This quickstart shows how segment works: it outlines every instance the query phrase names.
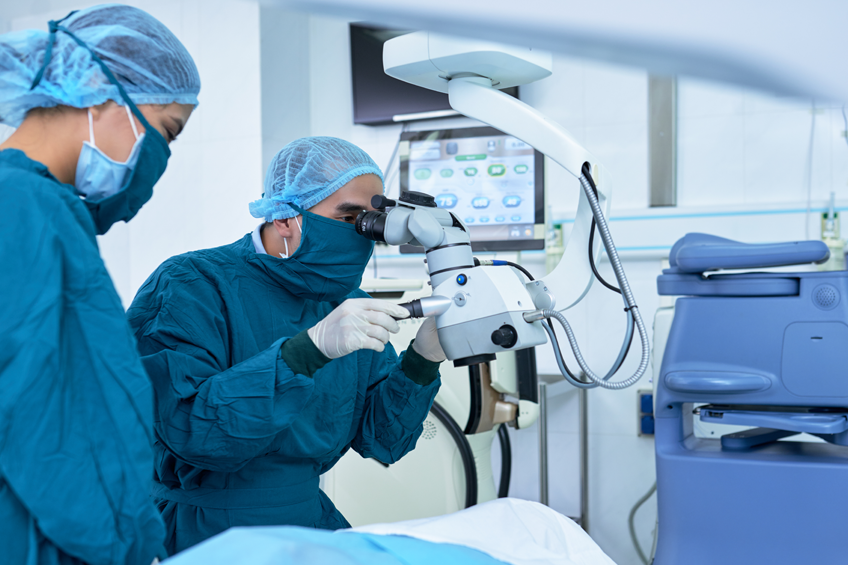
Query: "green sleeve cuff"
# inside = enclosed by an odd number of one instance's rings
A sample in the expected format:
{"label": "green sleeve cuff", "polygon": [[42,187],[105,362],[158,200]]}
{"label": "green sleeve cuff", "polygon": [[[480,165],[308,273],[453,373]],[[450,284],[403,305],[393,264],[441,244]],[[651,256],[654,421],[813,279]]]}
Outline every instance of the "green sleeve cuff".
{"label": "green sleeve cuff", "polygon": [[416,352],[412,346],[414,339],[404,353],[401,364],[401,369],[408,378],[415,383],[422,386],[426,386],[430,384],[439,377],[438,371],[440,364],[426,359]]}
{"label": "green sleeve cuff", "polygon": [[283,343],[280,349],[280,356],[291,369],[297,374],[301,374],[312,378],[317,371],[332,360],[325,356],[315,345],[308,335],[306,329],[292,338]]}

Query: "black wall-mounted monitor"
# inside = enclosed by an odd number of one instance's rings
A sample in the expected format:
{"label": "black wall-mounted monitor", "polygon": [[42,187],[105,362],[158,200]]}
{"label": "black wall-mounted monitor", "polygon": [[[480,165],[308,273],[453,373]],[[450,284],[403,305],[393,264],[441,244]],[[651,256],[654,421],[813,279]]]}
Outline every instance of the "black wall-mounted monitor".
{"label": "black wall-mounted monitor", "polygon": [[[401,134],[399,150],[401,191],[411,190],[431,194],[439,207],[450,210],[469,227],[473,251],[505,251],[540,250],[545,247],[544,155],[519,139],[491,127],[472,127],[468,128],[405,132]],[[401,246],[401,253],[424,252],[421,247]]]}
{"label": "black wall-mounted monitor", "polygon": [[[382,28],[363,24],[353,23],[349,25],[351,53],[354,124],[381,125],[407,121],[459,115],[450,107],[447,94],[426,89],[398,80],[385,74],[383,67],[383,45],[387,40],[410,32]],[[518,98],[518,86],[503,91]]]}

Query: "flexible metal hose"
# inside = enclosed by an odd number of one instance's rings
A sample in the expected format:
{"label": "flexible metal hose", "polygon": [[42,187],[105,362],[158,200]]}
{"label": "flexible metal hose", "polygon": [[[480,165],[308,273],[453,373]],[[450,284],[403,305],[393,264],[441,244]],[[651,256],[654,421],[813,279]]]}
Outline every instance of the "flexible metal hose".
{"label": "flexible metal hose", "polygon": [[[583,357],[573,331],[565,316],[559,312],[552,310],[545,310],[540,313],[547,318],[556,318],[563,327],[576,360],[587,378],[596,385],[606,389],[619,390],[633,385],[642,377],[648,368],[650,348],[646,329],[625,274],[621,262],[609,231],[608,225],[603,215],[599,202],[589,181],[585,175],[581,175],[579,179],[584,192],[589,202],[603,242],[618,282],[625,303],[628,316],[632,316],[639,334],[642,352],[639,366],[632,376],[622,381],[610,382],[597,375],[591,370]],[[561,365],[561,354],[557,360]]]}
{"label": "flexible metal hose", "polygon": [[[556,335],[552,328],[547,323],[543,323],[542,326],[548,334],[550,338],[558,367],[568,383],[578,388],[590,389],[600,386],[593,382],[581,382],[571,377],[566,367],[562,355],[561,349]],[[633,331],[633,323],[632,316],[628,316],[628,323],[624,341],[618,355],[609,372],[604,376],[603,380],[607,381],[618,371],[624,359],[630,344],[630,338]]]}

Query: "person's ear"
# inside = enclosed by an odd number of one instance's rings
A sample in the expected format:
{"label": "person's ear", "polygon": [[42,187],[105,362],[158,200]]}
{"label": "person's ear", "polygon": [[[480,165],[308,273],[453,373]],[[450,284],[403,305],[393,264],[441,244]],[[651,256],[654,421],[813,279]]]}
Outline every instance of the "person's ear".
{"label": "person's ear", "polygon": [[284,219],[276,219],[272,222],[277,233],[283,238],[291,238],[294,234],[294,226],[295,222],[293,218],[288,218]]}
{"label": "person's ear", "polygon": [[92,115],[92,120],[96,121],[100,118],[102,114],[106,109],[109,104],[108,102],[89,107],[88,110],[90,110]]}

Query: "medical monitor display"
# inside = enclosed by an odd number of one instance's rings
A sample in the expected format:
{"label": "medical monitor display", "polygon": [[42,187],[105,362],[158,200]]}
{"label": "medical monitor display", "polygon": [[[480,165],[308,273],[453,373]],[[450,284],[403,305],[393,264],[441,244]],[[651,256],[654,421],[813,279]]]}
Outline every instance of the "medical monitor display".
{"label": "medical monitor display", "polygon": [[[370,125],[390,124],[399,122],[457,115],[451,108],[447,94],[430,90],[401,81],[386,74],[383,68],[383,46],[386,41],[409,32],[384,28],[360,23],[349,23],[351,58],[351,70],[354,123]],[[513,96],[518,98],[518,86],[503,90]]]}
{"label": "medical monitor display", "polygon": [[[401,190],[411,190],[431,194],[439,207],[449,210],[465,222],[470,231],[474,251],[512,251],[544,248],[544,156],[522,141],[489,126],[459,129],[407,132],[401,133],[400,156]],[[404,248],[400,251],[411,252],[415,249]]]}

